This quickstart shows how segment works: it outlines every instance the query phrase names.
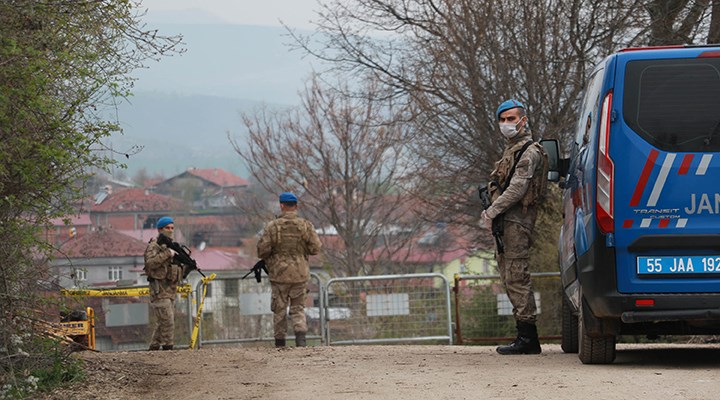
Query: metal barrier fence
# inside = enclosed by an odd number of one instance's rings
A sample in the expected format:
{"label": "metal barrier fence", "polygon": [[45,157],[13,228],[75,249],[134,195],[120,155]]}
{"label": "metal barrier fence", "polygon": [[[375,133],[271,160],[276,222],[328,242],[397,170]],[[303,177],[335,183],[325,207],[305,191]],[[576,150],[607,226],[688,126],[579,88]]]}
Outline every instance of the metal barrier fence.
{"label": "metal barrier fence", "polygon": [[[317,345],[425,342],[470,343],[496,343],[512,340],[516,334],[512,308],[502,286],[499,275],[455,275],[452,297],[449,282],[442,274],[386,275],[329,279],[324,286],[318,275],[311,273],[306,306],[309,345]],[[270,282],[265,275],[259,284],[252,276],[243,280],[241,274],[217,278],[209,283],[201,320],[198,345],[273,341]],[[65,296],[77,297],[78,305],[93,307],[96,315],[96,346],[99,351],[146,350],[149,343],[154,323],[148,297],[108,292],[98,296],[80,291],[69,293]],[[542,340],[556,340],[560,338],[561,316],[560,273],[532,273],[532,278],[538,306],[538,330]],[[187,295],[179,297],[175,307],[175,342],[177,348],[187,348],[202,293],[202,281]],[[293,339],[292,325],[289,320],[288,338]]]}
{"label": "metal barrier fence", "polygon": [[[454,311],[456,344],[475,343],[497,343],[512,340],[516,337],[515,321],[512,314],[512,307],[503,288],[499,275],[456,275],[454,281]],[[561,285],[559,272],[531,273],[538,311],[537,323],[540,340],[555,340],[560,339],[561,315]]]}
{"label": "metal barrier fence", "polygon": [[[105,352],[120,351],[147,350],[149,345],[155,324],[149,295],[142,293],[147,291],[147,287],[132,287],[93,290],[89,289],[76,289],[64,290],[62,294],[66,297],[65,306],[71,309],[83,309],[90,306],[94,311],[95,317],[95,334],[96,350]],[[196,310],[192,307],[192,295],[188,285],[188,290],[177,298],[175,305],[175,348],[188,348],[192,326],[192,316]]]}
{"label": "metal barrier fence", "polygon": [[[260,284],[252,276],[242,279],[244,274],[219,277],[209,283],[203,309],[203,314],[200,324],[199,345],[274,341],[273,316],[271,310],[271,286],[267,276],[262,276]],[[320,278],[316,274],[311,273],[306,305],[306,313],[308,324],[307,341],[311,345],[315,342],[322,343],[321,324],[324,315],[323,311]],[[198,302],[202,299],[202,281],[196,285],[195,291]],[[291,322],[288,317],[288,339],[294,338]]]}
{"label": "metal barrier fence", "polygon": [[324,292],[326,310],[324,335],[327,344],[394,343],[426,341],[446,341],[452,345],[451,303],[448,280],[440,274],[409,274],[405,275],[386,275],[329,279]]}

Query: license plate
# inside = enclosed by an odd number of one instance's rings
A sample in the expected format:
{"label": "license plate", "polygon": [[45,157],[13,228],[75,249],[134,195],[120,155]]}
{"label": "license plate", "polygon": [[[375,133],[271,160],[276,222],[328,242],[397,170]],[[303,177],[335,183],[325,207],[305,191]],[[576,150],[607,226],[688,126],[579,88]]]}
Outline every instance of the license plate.
{"label": "license plate", "polygon": [[715,255],[711,256],[667,256],[645,257],[637,257],[637,275],[684,275],[707,274],[720,274],[720,256]]}

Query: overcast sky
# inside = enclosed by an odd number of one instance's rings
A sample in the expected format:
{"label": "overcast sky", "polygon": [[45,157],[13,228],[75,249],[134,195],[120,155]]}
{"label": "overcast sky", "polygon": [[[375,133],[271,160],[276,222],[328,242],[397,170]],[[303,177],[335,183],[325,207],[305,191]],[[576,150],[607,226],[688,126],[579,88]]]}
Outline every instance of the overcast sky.
{"label": "overcast sky", "polygon": [[292,27],[309,29],[313,26],[308,22],[316,17],[315,11],[319,10],[318,0],[142,0],[142,6],[148,9],[149,21],[156,20],[160,22],[167,18],[173,18],[172,22],[195,23],[225,23],[270,26],[280,26],[280,20]]}

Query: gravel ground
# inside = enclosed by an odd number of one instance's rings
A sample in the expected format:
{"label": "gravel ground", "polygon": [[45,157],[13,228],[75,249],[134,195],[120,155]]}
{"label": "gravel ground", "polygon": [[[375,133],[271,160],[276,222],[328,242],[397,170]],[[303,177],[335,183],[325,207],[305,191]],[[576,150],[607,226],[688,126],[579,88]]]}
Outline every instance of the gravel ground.
{"label": "gravel ground", "polygon": [[328,400],[333,399],[554,399],[720,399],[720,345],[620,344],[614,365],[582,365],[575,354],[564,354],[558,345],[544,345],[542,355],[520,356],[500,356],[490,346],[346,346],[275,349],[268,347],[207,347],[196,351],[184,350],[154,352],[76,353],[85,363],[89,381],[58,390],[44,397],[48,399],[286,399]]}

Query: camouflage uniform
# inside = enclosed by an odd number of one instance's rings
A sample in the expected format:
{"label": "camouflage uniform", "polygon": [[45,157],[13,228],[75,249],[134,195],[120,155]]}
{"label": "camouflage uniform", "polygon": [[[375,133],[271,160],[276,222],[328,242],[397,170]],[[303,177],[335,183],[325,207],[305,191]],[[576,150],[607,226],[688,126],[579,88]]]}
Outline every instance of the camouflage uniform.
{"label": "camouflage uniform", "polygon": [[281,216],[267,224],[257,246],[258,257],[266,261],[272,289],[272,297],[271,308],[273,312],[274,336],[276,340],[284,340],[287,329],[287,306],[291,307],[289,312],[293,325],[294,333],[307,333],[307,325],[304,310],[307,286],[310,277],[308,256],[318,254],[321,248],[321,243],[311,222],[297,216],[297,211],[283,212]]}
{"label": "camouflage uniform", "polygon": [[161,346],[165,348],[172,348],[174,341],[174,304],[176,297],[177,285],[182,278],[183,271],[181,266],[172,263],[173,256],[170,250],[164,245],[159,245],[156,238],[152,238],[145,251],[144,256],[145,263],[144,270],[148,277],[151,299],[151,304],[156,320],[156,326],[154,330],[150,346],[151,349],[157,349]]}
{"label": "camouflage uniform", "polygon": [[543,154],[539,144],[531,144],[519,158],[507,189],[501,193],[515,161],[515,155],[532,138],[529,130],[525,130],[508,142],[501,159],[495,164],[495,168],[491,175],[491,181],[498,183],[489,185],[493,200],[492,204],[486,211],[489,218],[493,219],[504,213],[504,254],[496,253],[499,271],[508,296],[513,306],[513,315],[517,321],[535,323],[536,319],[536,307],[528,263],[530,250],[533,240],[532,236],[537,215],[535,201],[536,185],[541,185],[546,178],[543,174]]}

